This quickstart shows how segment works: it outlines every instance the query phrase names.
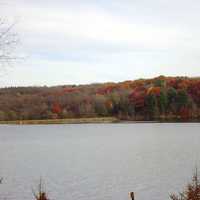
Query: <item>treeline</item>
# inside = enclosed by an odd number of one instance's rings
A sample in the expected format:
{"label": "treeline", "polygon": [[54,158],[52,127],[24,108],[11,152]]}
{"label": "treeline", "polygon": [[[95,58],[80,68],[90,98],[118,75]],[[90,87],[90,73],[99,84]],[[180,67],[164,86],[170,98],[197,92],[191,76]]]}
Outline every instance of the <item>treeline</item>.
{"label": "treeline", "polygon": [[181,119],[198,119],[200,116],[200,78],[176,77],[168,77],[161,76],[151,79],[141,79],[133,81],[128,81],[117,83],[91,84],[89,85],[68,85],[52,87],[18,87],[4,88],[0,89],[0,121],[11,120],[26,120],[49,119],[75,118],[88,117],[102,117],[113,116],[121,119],[132,120]]}

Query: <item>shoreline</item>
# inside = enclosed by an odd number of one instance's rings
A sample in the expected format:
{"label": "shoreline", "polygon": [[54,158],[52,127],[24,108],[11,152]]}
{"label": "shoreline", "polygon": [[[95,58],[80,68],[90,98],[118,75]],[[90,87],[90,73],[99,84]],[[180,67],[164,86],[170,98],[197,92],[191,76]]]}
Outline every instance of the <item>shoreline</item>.
{"label": "shoreline", "polygon": [[92,118],[78,118],[60,119],[53,119],[35,120],[24,120],[6,121],[0,121],[0,125],[4,125],[3,124],[7,125],[11,124],[16,125],[37,125],[44,124],[42,125],[55,124],[80,124],[97,123],[116,123],[120,121],[120,120],[114,117],[96,117]]}
{"label": "shoreline", "polygon": [[94,117],[92,118],[77,118],[59,119],[53,119],[35,120],[24,120],[6,121],[0,121],[0,125],[41,125],[60,124],[94,124],[113,123],[129,124],[134,123],[134,124],[141,123],[199,123],[200,121],[200,119],[179,120],[175,119],[169,120],[121,120],[115,117]]}

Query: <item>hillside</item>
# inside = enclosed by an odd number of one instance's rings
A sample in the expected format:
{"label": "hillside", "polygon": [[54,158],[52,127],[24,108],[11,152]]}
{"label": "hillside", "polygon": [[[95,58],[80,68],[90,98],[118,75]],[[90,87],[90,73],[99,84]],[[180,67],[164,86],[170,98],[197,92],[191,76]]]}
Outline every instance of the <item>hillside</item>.
{"label": "hillside", "polygon": [[57,119],[71,118],[94,117],[108,117],[113,116],[125,120],[151,120],[192,119],[198,119],[200,116],[200,78],[176,77],[168,77],[161,76],[151,79],[141,79],[133,81],[128,81],[117,83],[91,84],[89,85],[70,85],[51,87],[20,87],[4,88],[0,89],[0,121],[23,120]]}

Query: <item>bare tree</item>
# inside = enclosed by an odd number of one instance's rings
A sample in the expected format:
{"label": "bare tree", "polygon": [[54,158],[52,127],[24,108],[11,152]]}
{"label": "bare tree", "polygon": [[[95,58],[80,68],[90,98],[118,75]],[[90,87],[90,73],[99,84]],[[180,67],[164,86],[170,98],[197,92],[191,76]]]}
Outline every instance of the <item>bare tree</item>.
{"label": "bare tree", "polygon": [[16,23],[14,23],[10,24],[6,23],[6,21],[1,18],[0,19],[0,65],[3,66],[4,66],[11,63],[14,60],[16,60],[16,58],[14,55],[15,48],[18,42],[18,37],[16,33],[14,31],[14,27]]}

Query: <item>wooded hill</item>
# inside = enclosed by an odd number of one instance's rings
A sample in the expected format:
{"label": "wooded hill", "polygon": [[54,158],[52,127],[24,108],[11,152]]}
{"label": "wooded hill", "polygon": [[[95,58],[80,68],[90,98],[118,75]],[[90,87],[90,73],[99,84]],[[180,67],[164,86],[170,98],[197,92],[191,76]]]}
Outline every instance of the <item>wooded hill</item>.
{"label": "wooded hill", "polygon": [[91,84],[89,85],[69,85],[50,87],[20,87],[4,88],[0,89],[0,120],[24,120],[74,118],[89,117],[99,117],[114,116],[120,119],[129,120],[134,120],[185,119],[198,119],[200,116],[200,78],[176,77],[168,77],[160,76],[152,79],[141,79],[133,81],[126,81],[118,83]]}

